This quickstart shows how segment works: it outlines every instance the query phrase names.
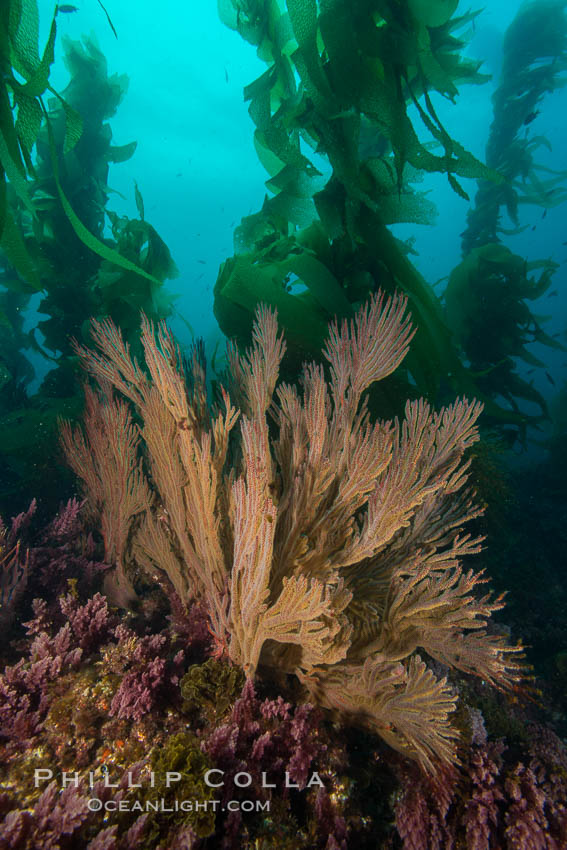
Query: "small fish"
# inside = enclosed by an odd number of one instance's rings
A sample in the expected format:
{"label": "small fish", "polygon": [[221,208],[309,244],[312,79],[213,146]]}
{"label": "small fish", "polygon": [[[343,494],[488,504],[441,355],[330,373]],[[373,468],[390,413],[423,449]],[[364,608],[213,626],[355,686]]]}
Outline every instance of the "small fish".
{"label": "small fish", "polygon": [[531,369],[525,374],[529,375],[533,374],[533,373],[535,370],[536,369]]}
{"label": "small fish", "polygon": [[135,193],[135,201],[138,212],[142,221],[144,221],[144,205],[142,196],[140,192],[136,181],[134,179]]}
{"label": "small fish", "polygon": [[542,216],[542,220],[546,218],[547,214],[547,208],[546,208],[543,213]]}
{"label": "small fish", "polygon": [[62,13],[67,14],[77,12],[79,11],[79,8],[72,5],[65,4],[56,6],[56,13]]}
{"label": "small fish", "polygon": [[202,265],[206,264],[206,261],[201,259],[199,259],[196,261],[200,264],[204,264]]}
{"label": "small fish", "polygon": [[548,371],[546,371],[545,374],[550,384],[555,387],[556,385],[554,380]]}
{"label": "small fish", "polygon": [[523,124],[527,126],[528,125],[540,114],[541,110],[535,110],[537,111],[530,112],[526,117],[523,122]]}
{"label": "small fish", "polygon": [[536,230],[536,225],[532,226],[531,230],[534,231]]}
{"label": "small fish", "polygon": [[225,66],[224,70],[225,74],[225,80],[227,84],[229,82],[229,78],[228,73],[226,66]]}
{"label": "small fish", "polygon": [[548,297],[554,297],[558,296],[558,291],[556,290],[554,290],[548,294]]}

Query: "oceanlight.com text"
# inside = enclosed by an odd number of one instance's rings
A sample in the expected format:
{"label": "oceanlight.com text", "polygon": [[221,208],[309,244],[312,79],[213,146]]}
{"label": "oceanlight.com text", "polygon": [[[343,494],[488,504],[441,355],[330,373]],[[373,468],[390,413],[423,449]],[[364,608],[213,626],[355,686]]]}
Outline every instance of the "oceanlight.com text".
{"label": "oceanlight.com text", "polygon": [[163,798],[152,800],[141,801],[124,799],[120,800],[104,800],[94,797],[88,800],[88,809],[93,812],[105,811],[105,813],[124,812],[146,813],[151,812],[156,813],[221,811],[270,812],[270,801],[254,800],[229,800],[223,804],[221,800],[179,800],[167,801]]}

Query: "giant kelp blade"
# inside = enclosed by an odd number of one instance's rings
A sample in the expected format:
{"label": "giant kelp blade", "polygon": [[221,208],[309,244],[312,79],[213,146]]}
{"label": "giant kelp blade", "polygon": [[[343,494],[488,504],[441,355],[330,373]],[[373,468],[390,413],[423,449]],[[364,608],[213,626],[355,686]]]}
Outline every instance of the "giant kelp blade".
{"label": "giant kelp blade", "polygon": [[17,2],[11,2],[9,12],[9,35],[12,48],[10,58],[13,67],[26,79],[30,78],[40,63],[38,47],[39,35],[39,12],[36,0],[17,0]]}
{"label": "giant kelp blade", "polygon": [[161,282],[141,268],[127,259],[93,235],[78,218],[63,191],[59,178],[59,171],[57,161],[57,154],[51,126],[49,119],[46,115],[50,151],[53,169],[53,174],[57,192],[66,215],[78,238],[89,248],[100,257],[125,269],[140,275],[156,284],[161,287]]}
{"label": "giant kelp blade", "polygon": [[22,85],[17,84],[17,81],[13,80],[12,84],[21,95],[33,98],[40,96],[44,93],[48,86],[50,67],[54,60],[54,49],[56,34],[56,24],[54,15],[52,22],[48,39],[42,58],[35,67],[30,67],[30,70],[24,75],[26,79],[26,83]]}
{"label": "giant kelp blade", "polygon": [[0,240],[0,245],[8,260],[22,278],[29,286],[33,290],[39,291],[43,288],[35,265],[27,250],[19,229],[10,211],[5,211],[4,225]]}

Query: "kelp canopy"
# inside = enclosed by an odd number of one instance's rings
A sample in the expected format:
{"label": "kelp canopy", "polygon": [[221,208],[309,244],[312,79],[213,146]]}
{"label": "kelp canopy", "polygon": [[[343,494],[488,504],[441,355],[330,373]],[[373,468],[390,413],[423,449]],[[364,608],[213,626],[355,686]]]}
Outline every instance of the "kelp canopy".
{"label": "kelp canopy", "polygon": [[[34,290],[43,289],[38,270],[29,255],[17,213],[10,207],[13,196],[17,197],[16,211],[22,206],[34,222],[37,217],[27,178],[36,177],[32,153],[43,126],[47,135],[46,140],[53,174],[54,188],[75,235],[92,251],[102,258],[150,280],[154,280],[150,274],[127,259],[92,232],[77,215],[63,189],[60,158],[73,150],[83,135],[83,117],[68,101],[52,88],[49,82],[50,67],[53,62],[56,33],[56,19],[60,6],[55,6],[48,39],[41,58],[39,54],[39,16],[37,0],[6,0],[0,13],[0,66],[3,70],[0,85],[0,246],[12,266],[27,286]],[[48,91],[57,98],[63,129],[58,140],[43,98]],[[91,71],[91,81],[100,105],[101,91],[97,72]],[[120,101],[122,94],[112,106],[113,97],[101,111],[107,117],[111,115]],[[92,117],[95,121],[101,117],[100,109],[94,108]],[[80,70],[76,61],[71,73]],[[106,76],[106,62],[101,55]]]}
{"label": "kelp canopy", "polygon": [[[472,250],[452,272],[444,295],[447,318],[475,375],[478,385],[486,397],[503,396],[516,412],[520,414],[518,400],[523,399],[539,406],[542,419],[548,416],[547,406],[543,395],[517,372],[515,359],[536,367],[544,367],[544,363],[526,347],[529,343],[539,342],[552,347],[561,348],[560,344],[543,331],[539,322],[532,313],[529,304],[547,292],[558,264],[548,260],[529,262],[499,243],[488,243]],[[539,275],[529,274],[540,269]]]}
{"label": "kelp canopy", "polygon": [[[37,145],[36,179],[32,186],[33,199],[37,199],[37,223],[28,244],[37,265],[48,269],[41,279],[47,293],[40,305],[40,312],[49,315],[37,326],[45,338],[45,346],[54,353],[57,349],[70,355],[70,337],[82,338],[84,324],[94,315],[109,315],[122,326],[131,342],[136,343],[140,310],[154,318],[162,318],[170,312],[171,297],[162,290],[163,280],[177,276],[178,272],[166,245],[144,216],[143,201],[137,198],[139,219],[118,216],[107,207],[112,190],[108,185],[110,164],[126,162],[135,153],[137,142],[115,145],[109,120],[115,115],[127,91],[127,74],[109,74],[105,57],[91,37],[82,43],[64,39],[64,61],[72,79],[63,93],[65,103],[83,118],[81,136],[71,150],[65,151],[65,110],[58,98],[50,99],[48,114],[58,158],[58,180],[72,210],[90,235],[121,258],[121,265],[93,250],[89,240],[76,233],[73,220],[59,198],[47,131],[40,132]],[[112,240],[104,233],[107,217],[110,223]]]}
{"label": "kelp canopy", "polygon": [[[410,248],[393,237],[388,225],[404,222],[432,224],[434,206],[412,186],[427,172],[444,172],[455,193],[468,200],[460,178],[477,178],[481,187],[469,225],[471,234],[482,218],[482,233],[494,235],[502,203],[516,216],[518,203],[553,197],[553,203],[563,201],[562,173],[542,182],[530,155],[543,139],[520,140],[518,132],[546,92],[561,84],[566,53],[564,3],[557,0],[523,6],[506,39],[507,56],[503,81],[498,91],[486,166],[446,132],[432,99],[439,95],[454,103],[461,83],[484,83],[479,62],[464,57],[465,37],[460,35],[478,13],[455,15],[458,0],[383,2],[332,0],[270,0],[218,0],[221,19],[254,45],[269,69],[244,90],[255,127],[255,148],[270,177],[266,184],[271,193],[259,213],[244,218],[235,233],[235,255],[221,266],[215,290],[215,313],[223,332],[243,343],[248,341],[253,311],[260,300],[277,307],[289,341],[288,368],[292,375],[304,360],[317,355],[327,321],[334,316],[350,317],[358,303],[378,286],[390,291],[400,287],[408,296],[419,331],[405,366],[380,387],[379,408],[389,415],[400,410],[401,398],[422,395],[438,403],[455,391],[483,399],[486,422],[498,426],[512,425],[523,438],[526,426],[546,415],[545,399],[517,375],[514,356],[534,362],[524,343],[549,339],[526,305],[526,298],[536,298],[548,289],[555,263],[542,260],[540,278],[529,278],[524,260],[515,258],[513,278],[517,281],[517,259],[526,271],[520,285],[507,288],[518,308],[512,343],[481,366],[459,330],[470,318],[468,336],[487,315],[474,306],[474,294],[464,300],[473,308],[470,317],[443,308],[439,299],[408,258]],[[537,402],[541,416],[524,412],[515,397]],[[509,104],[511,82],[521,85],[522,100]],[[538,33],[526,53],[520,45],[533,27]],[[552,23],[537,24],[549,9]],[[496,277],[508,280],[506,262]],[[472,281],[469,268],[456,276]]]}
{"label": "kelp canopy", "polygon": [[[445,293],[446,315],[457,340],[475,373],[478,384],[487,397],[505,397],[513,409],[520,413],[518,401],[525,400],[540,407],[541,416],[530,416],[531,423],[548,416],[546,401],[541,393],[518,372],[517,360],[541,369],[545,365],[526,345],[535,342],[564,351],[562,344],[544,331],[541,318],[533,313],[530,303],[548,292],[558,265],[550,258],[528,261],[500,244],[502,237],[520,233],[530,225],[520,223],[519,210],[521,205],[533,205],[547,209],[563,202],[567,196],[564,184],[567,172],[554,170],[534,160],[534,153],[542,148],[552,151],[546,136],[530,132],[546,96],[564,85],[567,80],[567,21],[565,0],[538,0],[522,4],[505,35],[501,78],[493,98],[493,117],[486,149],[486,162],[506,178],[499,184],[481,180],[462,240],[463,262],[453,270]],[[507,230],[502,219],[505,210],[513,228]]]}
{"label": "kelp canopy", "polygon": [[462,57],[463,40],[457,35],[476,13],[453,17],[458,2],[348,2],[342,0],[271,2],[266,3],[220,0],[221,19],[258,47],[258,54],[268,65],[267,71],[244,91],[256,129],[255,143],[260,159],[271,175],[267,184],[274,196],[266,199],[261,212],[244,219],[235,234],[236,255],[222,266],[215,290],[215,315],[226,334],[246,341],[257,300],[276,305],[292,352],[292,368],[319,349],[327,321],[335,315],[346,316],[378,285],[390,291],[400,287],[407,293],[419,329],[403,383],[392,391],[402,374],[391,380],[381,399],[391,411],[398,397],[409,392],[436,398],[442,383],[460,376],[459,389],[466,389],[465,377],[435,295],[407,258],[407,248],[394,238],[386,226],[398,222],[431,222],[434,209],[411,185],[424,172],[443,172],[456,193],[467,197],[459,178],[499,178],[446,132],[431,99],[432,91],[454,101],[461,82],[482,83],[479,63]]}
{"label": "kelp canopy", "polygon": [[[108,184],[109,164],[129,160],[136,148],[136,142],[115,146],[109,121],[120,105],[128,84],[127,75],[109,74],[106,59],[91,38],[83,43],[64,41],[64,59],[72,80],[61,95],[49,84],[49,70],[53,61],[57,12],[53,17],[48,42],[41,58],[39,48],[39,18],[36,0],[10,0],[0,12],[0,54],[3,72],[0,87],[0,245],[5,261],[0,276],[0,475],[2,482],[1,498],[25,507],[38,490],[37,477],[60,498],[64,489],[59,478],[55,432],[58,415],[74,415],[80,406],[70,338],[82,336],[83,327],[92,316],[112,316],[124,329],[134,347],[137,342],[140,310],[157,320],[169,314],[172,297],[162,289],[164,280],[176,276],[177,270],[168,249],[151,224],[145,220],[140,191],[136,190],[139,219],[120,217],[107,208],[110,191]],[[36,394],[29,396],[28,389],[35,372],[24,353],[32,348],[55,364]],[[47,317],[29,331],[24,331],[24,318],[32,293],[41,292],[40,312]],[[111,237],[105,231],[107,216],[111,226]]]}
{"label": "kelp canopy", "polygon": [[[564,184],[567,171],[558,172],[534,161],[534,153],[542,148],[551,149],[549,141],[541,134],[531,135],[530,130],[545,96],[565,85],[567,65],[567,18],[565,14],[566,0],[539,0],[523,3],[505,35],[503,43],[503,62],[500,81],[493,97],[494,116],[486,149],[486,163],[507,178],[500,183],[480,182],[473,209],[469,210],[467,227],[463,235],[462,249],[464,255],[480,245],[498,241],[501,234],[519,232],[519,205],[533,204],[547,209],[563,202],[567,196]],[[515,229],[510,231],[503,228],[500,214],[505,209]]]}

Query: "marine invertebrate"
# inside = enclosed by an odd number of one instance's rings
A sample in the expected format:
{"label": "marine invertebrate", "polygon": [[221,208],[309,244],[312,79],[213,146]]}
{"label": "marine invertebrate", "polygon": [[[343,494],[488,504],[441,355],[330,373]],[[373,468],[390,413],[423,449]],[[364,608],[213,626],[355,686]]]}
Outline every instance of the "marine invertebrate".
{"label": "marine invertebrate", "polygon": [[[295,386],[276,383],[286,344],[278,333],[276,314],[263,305],[258,309],[251,348],[242,356],[234,348],[229,351],[235,407],[226,389],[221,390],[222,410],[207,407],[204,367],[195,351],[189,381],[185,381],[179,349],[163,324],[156,330],[144,317],[141,332],[147,372],[132,356],[118,329],[110,320],[91,322],[97,351],[76,344],[76,351],[100,389],[88,392],[88,441],[80,430],[63,424],[62,442],[71,466],[83,477],[92,508],[105,517],[107,535],[122,534],[121,565],[126,573],[134,565],[162,582],[166,576],[183,602],[197,601],[206,608],[218,655],[227,655],[252,679],[264,664],[298,676],[317,703],[365,723],[396,748],[431,770],[437,761],[454,761],[458,736],[448,720],[457,700],[446,678],[437,678],[417,651],[499,686],[510,687],[521,677],[517,648],[485,630],[489,617],[503,605],[501,598],[474,595],[484,577],[461,568],[461,558],[479,551],[481,539],[462,533],[463,526],[480,512],[465,484],[468,466],[462,454],[477,439],[476,422],[482,406],[462,399],[436,414],[424,400],[408,403],[404,422],[371,422],[364,395],[370,385],[392,373],[406,355],[413,334],[404,296],[374,295],[350,323],[332,323],[324,353],[331,370],[327,381],[322,366],[304,365],[301,394]],[[124,497],[103,499],[90,482],[115,477],[120,468],[129,474],[115,484]],[[131,434],[126,400],[135,407],[144,458]],[[109,440],[105,423],[111,417],[121,431]]]}

